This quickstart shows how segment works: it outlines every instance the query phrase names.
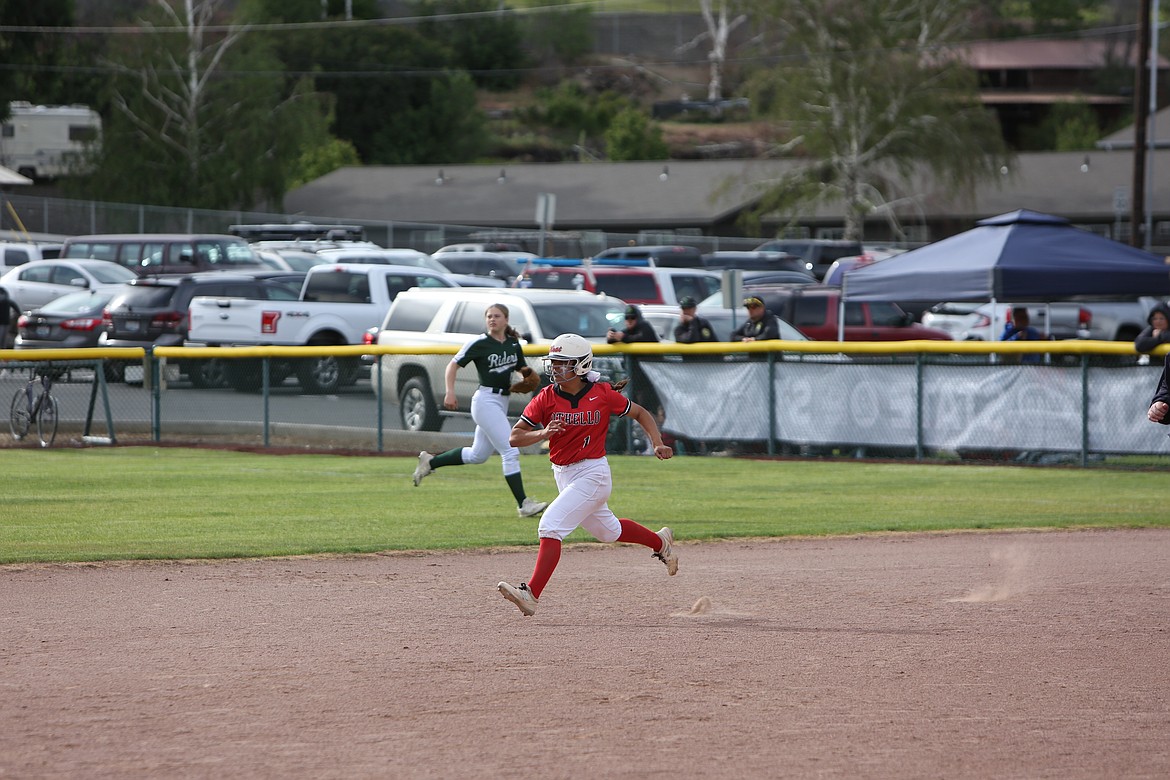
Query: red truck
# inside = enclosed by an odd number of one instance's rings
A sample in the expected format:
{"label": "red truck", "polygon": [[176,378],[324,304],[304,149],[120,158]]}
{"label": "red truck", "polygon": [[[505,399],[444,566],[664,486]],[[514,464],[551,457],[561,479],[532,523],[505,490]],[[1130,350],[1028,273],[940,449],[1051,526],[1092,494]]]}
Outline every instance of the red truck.
{"label": "red truck", "polygon": [[[812,340],[838,340],[838,316],[840,309],[840,288],[826,285],[776,285],[754,286],[744,285],[744,296],[758,296],[773,314],[790,323]],[[844,341],[953,340],[951,335],[945,331],[924,326],[914,321],[914,317],[892,302],[847,301],[844,310]]]}

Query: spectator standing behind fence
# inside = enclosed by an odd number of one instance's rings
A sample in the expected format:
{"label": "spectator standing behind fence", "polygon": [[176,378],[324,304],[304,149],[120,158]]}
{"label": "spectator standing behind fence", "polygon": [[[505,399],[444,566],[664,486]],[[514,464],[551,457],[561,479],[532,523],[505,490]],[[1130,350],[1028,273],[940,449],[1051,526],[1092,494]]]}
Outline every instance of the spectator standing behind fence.
{"label": "spectator standing behind fence", "polygon": [[1153,307],[1147,318],[1148,324],[1136,338],[1134,342],[1135,349],[1141,353],[1151,353],[1159,346],[1166,343],[1170,343],[1170,307],[1165,303],[1160,302]]}
{"label": "spectator standing behind fence", "polygon": [[[1006,324],[1000,341],[1024,341],[1043,340],[1043,337],[1038,329],[1030,325],[1030,315],[1027,307],[1012,307],[1010,319]],[[1041,354],[1026,354],[1019,357],[1021,363],[1039,363],[1041,359]]]}
{"label": "spectator standing behind fence", "polygon": [[689,343],[712,342],[717,340],[711,325],[707,320],[697,315],[696,310],[697,302],[693,297],[687,296],[681,299],[679,303],[681,314],[678,322],[673,331],[674,338],[677,343]]}
{"label": "spectator standing behind fence", "polygon": [[4,349],[8,348],[8,337],[11,327],[15,325],[20,315],[20,310],[16,305],[9,297],[6,288],[0,287],[0,349]]}
{"label": "spectator standing behind fence", "polygon": [[643,318],[640,309],[636,306],[630,305],[625,308],[625,328],[621,330],[609,329],[607,333],[607,343],[633,343],[658,342],[659,340],[653,326]]}
{"label": "spectator standing behind fence", "polygon": [[[607,333],[607,343],[617,343],[626,344],[660,342],[653,326],[643,318],[641,311],[637,306],[628,305],[625,310],[625,329],[619,330],[609,329]],[[630,392],[635,401],[648,409],[657,408],[659,401],[640,363],[636,359],[632,361],[631,378],[633,385]]]}
{"label": "spectator standing behind fence", "polygon": [[747,310],[747,320],[731,334],[731,341],[751,342],[761,340],[771,340],[780,338],[778,321],[775,315],[768,311],[760,297],[750,296],[743,301],[743,305]]}

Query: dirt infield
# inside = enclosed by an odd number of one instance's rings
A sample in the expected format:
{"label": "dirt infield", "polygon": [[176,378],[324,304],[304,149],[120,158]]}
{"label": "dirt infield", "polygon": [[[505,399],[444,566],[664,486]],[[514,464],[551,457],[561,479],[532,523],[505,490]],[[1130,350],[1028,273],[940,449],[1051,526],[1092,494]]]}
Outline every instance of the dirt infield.
{"label": "dirt infield", "polygon": [[640,547],[569,545],[534,618],[525,618],[493,588],[499,579],[519,580],[530,574],[535,550],[202,562],[0,567],[0,778],[404,777],[408,778],[883,777],[912,778],[1161,778],[1170,773],[1170,530],[878,536],[807,540],[680,543],[681,573],[672,579]]}

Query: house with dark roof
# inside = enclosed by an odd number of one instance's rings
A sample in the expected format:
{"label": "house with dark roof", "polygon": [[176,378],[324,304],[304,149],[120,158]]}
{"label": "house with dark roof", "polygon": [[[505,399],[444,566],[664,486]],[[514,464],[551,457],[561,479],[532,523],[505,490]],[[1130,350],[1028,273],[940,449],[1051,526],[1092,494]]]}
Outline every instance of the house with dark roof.
{"label": "house with dark roof", "polygon": [[[308,219],[335,219],[388,223],[407,222],[522,230],[538,228],[536,209],[542,195],[556,196],[551,228],[574,231],[597,231],[634,236],[647,232],[659,235],[653,243],[672,243],[661,236],[745,236],[739,217],[756,204],[764,187],[800,160],[713,160],[709,161],[552,163],[427,166],[366,166],[339,169],[290,193],[285,200],[286,212]],[[866,241],[933,241],[969,229],[976,220],[1022,208],[1059,215],[1101,234],[1127,242],[1130,234],[1129,198],[1134,165],[1132,152],[1097,150],[1090,152],[1021,153],[998,181],[982,184],[968,200],[931,181],[920,182],[914,189],[873,210],[866,221]],[[1152,174],[1153,245],[1170,247],[1170,147],[1149,154],[1148,167]],[[845,222],[842,208],[825,206],[800,215],[795,222],[800,234],[816,237],[840,237]],[[771,236],[784,227],[778,217],[763,223],[763,235]]]}

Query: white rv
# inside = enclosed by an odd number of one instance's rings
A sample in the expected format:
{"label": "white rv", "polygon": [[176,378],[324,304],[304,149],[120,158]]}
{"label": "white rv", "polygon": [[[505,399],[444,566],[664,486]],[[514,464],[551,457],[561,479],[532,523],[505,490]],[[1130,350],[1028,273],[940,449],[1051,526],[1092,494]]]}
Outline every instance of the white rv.
{"label": "white rv", "polygon": [[53,178],[71,173],[87,144],[98,142],[101,130],[101,119],[98,113],[84,105],[58,106],[33,105],[23,101],[10,102],[10,116],[0,126],[0,164],[30,178],[37,179]]}

